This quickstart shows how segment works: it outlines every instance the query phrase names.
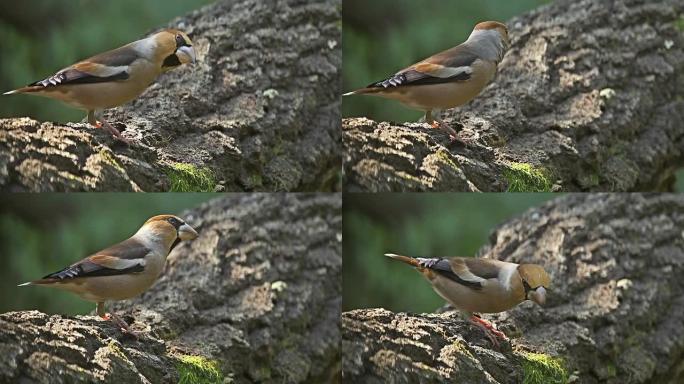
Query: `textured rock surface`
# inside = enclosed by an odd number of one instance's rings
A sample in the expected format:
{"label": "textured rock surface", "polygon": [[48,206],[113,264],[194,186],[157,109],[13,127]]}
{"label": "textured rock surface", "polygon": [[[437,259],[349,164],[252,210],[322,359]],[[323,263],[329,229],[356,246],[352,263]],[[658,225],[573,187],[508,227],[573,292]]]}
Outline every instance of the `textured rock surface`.
{"label": "textured rock surface", "polygon": [[168,174],[176,163],[190,164],[195,168],[212,170],[217,190],[339,190],[341,159],[341,139],[339,105],[339,69],[341,65],[341,0],[281,0],[265,2],[258,0],[223,0],[174,21],[169,25],[185,30],[192,37],[199,61],[163,75],[139,98],[130,104],[110,111],[104,116],[136,144],[129,147],[113,140],[105,131],[93,129],[82,123],[61,125],[25,119],[0,119],[0,188],[5,190],[34,191],[91,190],[102,191],[166,191],[172,187]]}
{"label": "textured rock surface", "polygon": [[526,351],[563,358],[572,382],[585,384],[602,383],[684,383],[684,207],[684,195],[600,195],[572,195],[554,200],[500,226],[491,236],[490,243],[481,250],[480,256],[518,262],[529,262],[543,264],[553,279],[547,306],[543,309],[528,302],[506,313],[486,316],[512,337],[511,344],[503,344],[500,352],[493,349],[481,332],[468,325],[454,311],[438,314],[417,314],[395,313],[380,309],[355,310],[343,313],[343,378],[349,382],[368,383],[446,382],[519,383],[527,372],[523,369]]}
{"label": "textured rock surface", "polygon": [[450,143],[444,134],[419,124],[400,124],[357,119],[343,119],[344,163],[344,189],[352,191],[434,190],[439,191],[503,191],[522,176],[515,170],[520,163],[544,173],[545,188],[525,186],[512,189],[552,189],[570,191],[659,191],[673,189],[674,171],[684,163],[684,2],[680,0],[624,0],[590,1],[561,0],[508,22],[512,43],[494,83],[468,106],[444,114],[446,122],[460,131],[460,138],[468,144]]}
{"label": "textured rock surface", "polygon": [[317,195],[297,194],[259,194],[250,196],[236,196],[212,201],[182,215],[201,233],[195,241],[179,245],[169,259],[165,273],[152,289],[136,300],[119,303],[113,308],[138,330],[147,334],[139,340],[124,335],[110,322],[103,322],[92,316],[65,317],[57,315],[50,316],[36,311],[4,313],[0,317],[0,383],[101,381],[109,383],[174,383],[178,381],[178,364],[182,355],[201,356],[209,361],[216,361],[225,376],[239,382],[289,383],[306,382],[329,382],[340,375],[341,245],[341,196],[334,194]]}

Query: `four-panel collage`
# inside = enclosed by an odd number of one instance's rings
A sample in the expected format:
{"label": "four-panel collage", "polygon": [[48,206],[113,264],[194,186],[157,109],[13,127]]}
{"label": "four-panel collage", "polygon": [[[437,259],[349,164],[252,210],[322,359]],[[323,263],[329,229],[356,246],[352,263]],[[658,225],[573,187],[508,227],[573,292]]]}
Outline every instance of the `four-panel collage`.
{"label": "four-panel collage", "polygon": [[0,383],[249,383],[684,384],[684,0],[116,0],[26,0],[0,3],[0,251]]}

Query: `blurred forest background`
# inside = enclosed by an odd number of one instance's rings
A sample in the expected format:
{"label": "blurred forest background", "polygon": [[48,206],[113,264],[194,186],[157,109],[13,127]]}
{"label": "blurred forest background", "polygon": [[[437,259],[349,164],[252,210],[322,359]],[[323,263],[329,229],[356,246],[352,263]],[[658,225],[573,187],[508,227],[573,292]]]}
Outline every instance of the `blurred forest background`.
{"label": "blurred forest background", "polygon": [[498,225],[532,207],[559,196],[559,194],[482,194],[462,193],[448,194],[434,193],[426,194],[416,193],[412,194],[345,194],[343,200],[343,310],[374,307],[381,307],[394,311],[419,312],[432,312],[444,304],[444,300],[435,293],[428,282],[411,267],[383,256],[386,253],[404,254],[416,257],[474,256],[482,246],[488,242],[488,237]]}
{"label": "blurred forest background", "polygon": [[[481,21],[492,20],[506,22],[511,18],[551,1],[545,0],[520,0],[512,1],[490,0],[420,0],[343,0],[343,91],[347,92],[381,80],[409,65],[433,54],[461,43],[467,39],[475,24]],[[362,116],[384,121],[417,121],[424,113],[406,108],[397,102],[368,96],[353,96],[343,98],[343,116],[348,117]]]}
{"label": "blurred forest background", "polygon": [[[113,1],[97,0],[22,0],[22,1],[0,1],[0,77],[0,93],[8,91],[45,78],[80,60],[142,38],[148,33],[165,25],[173,19],[212,2],[213,0],[120,0]],[[0,117],[21,117],[28,116],[42,121],[79,122],[85,117],[85,112],[74,109],[54,100],[27,95],[1,96]]]}
{"label": "blurred forest background", "polygon": [[45,194],[3,194],[0,198],[0,259],[2,263],[0,270],[0,312],[37,309],[50,314],[86,314],[94,310],[95,305],[65,291],[37,286],[17,287],[20,283],[41,278],[46,275],[61,269],[97,251],[126,239],[138,230],[149,217],[165,213],[181,215],[182,211],[221,195],[208,193],[160,194],[112,194],[106,193],[70,194]]}

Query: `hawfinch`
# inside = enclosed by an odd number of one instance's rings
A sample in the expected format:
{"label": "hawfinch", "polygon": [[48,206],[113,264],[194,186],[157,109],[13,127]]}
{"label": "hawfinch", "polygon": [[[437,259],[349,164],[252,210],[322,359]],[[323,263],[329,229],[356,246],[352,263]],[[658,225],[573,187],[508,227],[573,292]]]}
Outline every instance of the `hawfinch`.
{"label": "hawfinch", "polygon": [[120,140],[127,142],[116,128],[102,119],[102,111],[128,102],[139,96],[162,73],[187,63],[195,61],[195,53],[190,39],[185,33],[174,29],[167,29],[140,40],[136,41],[116,49],[91,57],[61,70],[46,79],[29,84],[25,87],[4,93],[6,95],[18,93],[25,93],[53,98],[80,109],[87,110],[89,123],[97,127],[103,127]]}
{"label": "hawfinch", "polygon": [[498,342],[494,335],[506,340],[504,333],[495,329],[491,323],[472,314],[475,313],[495,313],[508,310],[528,299],[542,306],[545,302],[547,290],[550,284],[550,277],[540,265],[532,264],[518,264],[483,258],[416,258],[392,254],[384,255],[415,267],[432,285],[434,290],[454,307],[459,310],[475,325],[481,328],[493,343],[498,346]]}
{"label": "hawfinch", "polygon": [[106,320],[111,319],[124,330],[135,335],[124,321],[113,313],[109,315],[105,313],[104,302],[110,300],[125,300],[139,295],[151,287],[163,271],[167,256],[180,241],[195,239],[198,235],[194,229],[178,217],[171,215],[159,215],[151,218],[131,237],[117,244],[98,252],[59,271],[49,274],[41,279],[25,283],[18,286],[37,285],[58,288],[75,293],[85,300],[97,303],[97,315]]}
{"label": "hawfinch", "polygon": [[364,88],[344,94],[344,96],[359,94],[374,95],[397,100],[409,107],[426,112],[425,120],[435,128],[442,126],[455,139],[456,131],[443,124],[439,116],[433,116],[433,110],[439,115],[439,110],[453,108],[464,104],[476,97],[495,76],[498,64],[502,61],[510,43],[506,25],[495,21],[487,21],[477,24],[467,40],[458,46],[439,53],[401,70],[387,79],[373,83]]}

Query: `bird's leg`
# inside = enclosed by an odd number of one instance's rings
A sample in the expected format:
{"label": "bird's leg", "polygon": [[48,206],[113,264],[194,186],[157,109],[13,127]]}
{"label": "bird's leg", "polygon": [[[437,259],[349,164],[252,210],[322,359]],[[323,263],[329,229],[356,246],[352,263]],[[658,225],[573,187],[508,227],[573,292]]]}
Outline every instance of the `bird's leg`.
{"label": "bird's leg", "polygon": [[499,343],[497,337],[505,341],[508,339],[504,333],[495,329],[491,323],[486,320],[474,315],[470,315],[469,321],[474,325],[482,329],[487,337],[488,337],[497,348],[499,347]]}
{"label": "bird's leg", "polygon": [[452,142],[457,140],[457,133],[454,129],[450,127],[439,117],[440,111],[434,111],[438,117],[433,117],[433,110],[431,110],[426,112],[426,122],[436,129],[440,129],[440,128],[448,134],[450,139]]}
{"label": "bird's leg", "polygon": [[118,139],[123,142],[129,144],[130,144],[130,140],[124,138],[118,130],[106,121],[102,120],[100,124]]}
{"label": "bird's leg", "polygon": [[129,325],[122,319],[114,313],[109,314],[105,312],[104,302],[97,302],[97,313],[102,319],[106,320],[110,320],[120,328],[125,333],[130,334],[136,338],[138,338],[138,334],[134,331],[130,329]]}
{"label": "bird's leg", "polygon": [[100,117],[100,120],[98,120],[96,114],[95,116],[95,111],[88,111],[88,119],[89,123],[97,128],[104,128],[109,132],[117,139],[125,143],[130,144],[130,141],[122,136],[120,132],[114,127],[112,125],[105,121]]}

